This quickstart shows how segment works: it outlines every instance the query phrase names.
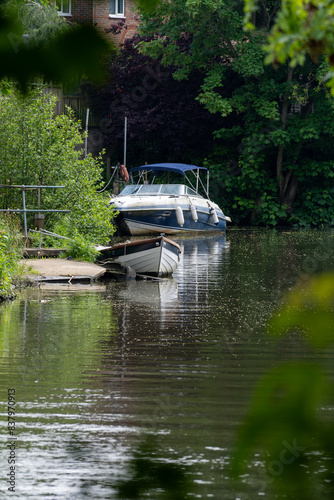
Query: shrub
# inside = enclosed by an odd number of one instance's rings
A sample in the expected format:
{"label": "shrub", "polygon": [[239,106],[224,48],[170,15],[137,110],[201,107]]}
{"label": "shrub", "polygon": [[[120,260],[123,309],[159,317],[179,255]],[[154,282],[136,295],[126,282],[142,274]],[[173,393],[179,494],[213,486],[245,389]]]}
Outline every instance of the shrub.
{"label": "shrub", "polygon": [[69,247],[68,256],[74,259],[79,260],[83,260],[89,262],[94,262],[96,259],[99,253],[92,243],[87,240],[83,235],[77,234],[69,242]]}

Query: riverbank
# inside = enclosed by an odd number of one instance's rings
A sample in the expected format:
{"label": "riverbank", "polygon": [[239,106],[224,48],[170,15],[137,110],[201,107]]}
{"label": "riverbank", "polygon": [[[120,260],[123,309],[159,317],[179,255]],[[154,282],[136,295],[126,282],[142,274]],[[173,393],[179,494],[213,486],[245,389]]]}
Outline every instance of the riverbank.
{"label": "riverbank", "polygon": [[[90,282],[96,280],[106,272],[103,268],[91,263],[99,252],[82,237],[73,238],[72,246],[67,249],[45,248],[25,248],[26,240],[22,235],[19,221],[13,216],[0,217],[0,303],[15,299],[18,291],[41,281],[66,282]],[[56,258],[59,254],[71,257],[73,259]],[[38,259],[24,258],[21,257],[38,257]]]}
{"label": "riverbank", "polygon": [[0,293],[0,303],[15,299],[17,294],[16,291],[41,283],[93,283],[104,276],[106,269],[95,264],[84,261],[79,261],[67,259],[55,258],[38,259],[21,259],[15,273],[11,278],[11,282],[5,293]]}

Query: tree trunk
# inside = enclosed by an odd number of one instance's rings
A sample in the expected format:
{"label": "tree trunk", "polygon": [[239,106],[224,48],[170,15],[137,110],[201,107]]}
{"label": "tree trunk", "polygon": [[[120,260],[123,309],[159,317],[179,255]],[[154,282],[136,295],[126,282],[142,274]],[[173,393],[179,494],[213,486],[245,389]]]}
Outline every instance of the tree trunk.
{"label": "tree trunk", "polygon": [[[285,175],[283,173],[283,162],[285,146],[282,143],[278,148],[277,158],[276,162],[276,166],[277,178],[279,186],[279,192],[280,200],[282,204],[286,204],[288,209],[291,210],[292,204],[295,198],[297,188],[298,180],[291,170]],[[282,130],[285,130],[287,125],[287,118],[289,106],[289,88],[287,88],[283,98],[283,103],[282,107],[281,118]],[[292,80],[294,69],[292,68],[288,68],[287,84],[290,84]]]}
{"label": "tree trunk", "polygon": [[280,196],[282,197],[280,199],[282,204],[286,205],[288,214],[292,212],[292,206],[295,199],[298,185],[298,178],[290,171],[291,174],[287,180],[285,189],[283,191]]}

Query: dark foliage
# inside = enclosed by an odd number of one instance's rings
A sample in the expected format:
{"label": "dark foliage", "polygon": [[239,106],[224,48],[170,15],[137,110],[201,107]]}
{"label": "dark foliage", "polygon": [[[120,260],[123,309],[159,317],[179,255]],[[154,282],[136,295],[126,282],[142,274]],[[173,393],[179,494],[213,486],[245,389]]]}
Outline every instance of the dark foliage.
{"label": "dark foliage", "polygon": [[[124,119],[127,115],[128,165],[137,165],[146,161],[150,163],[156,161],[176,161],[202,163],[203,159],[213,148],[213,131],[220,127],[222,118],[217,115],[210,114],[196,99],[203,81],[203,73],[194,70],[187,81],[178,81],[173,77],[174,67],[162,67],[160,62],[140,53],[139,49],[142,38],[138,34],[131,39],[126,40],[117,58],[112,61],[109,67],[110,81],[102,88],[84,88],[89,93],[93,111],[100,118],[99,126],[104,136],[104,146],[114,162],[120,161],[123,155]],[[182,50],[188,50],[189,44],[185,38]],[[227,93],[232,90],[225,87],[223,92]]]}

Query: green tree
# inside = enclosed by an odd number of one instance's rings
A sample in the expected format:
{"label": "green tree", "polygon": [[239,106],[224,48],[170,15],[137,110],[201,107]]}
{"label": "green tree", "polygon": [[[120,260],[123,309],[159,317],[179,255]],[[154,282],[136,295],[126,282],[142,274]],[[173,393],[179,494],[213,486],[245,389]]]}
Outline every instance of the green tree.
{"label": "green tree", "polygon": [[[316,63],[323,55],[327,66],[323,76],[329,87],[334,95],[334,6],[331,0],[320,1],[316,0],[282,0],[280,6],[265,47],[267,54],[266,62],[276,65],[288,62],[291,67],[304,64],[309,55]],[[254,21],[258,11],[257,0],[245,0],[245,30],[253,31],[255,27]]]}
{"label": "green tree", "polygon": [[215,198],[226,197],[235,211],[232,215],[235,221],[274,225],[280,222],[302,225],[331,224],[334,216],[332,178],[334,174],[332,139],[334,133],[333,122],[333,99],[322,83],[323,67],[319,67],[308,58],[303,67],[293,68],[286,64],[276,69],[265,64],[263,46],[272,27],[280,2],[262,1],[254,19],[255,28],[251,34],[245,34],[243,4],[237,0],[230,2],[223,0],[177,0],[173,2],[161,2],[157,8],[148,14],[143,12],[142,34],[154,37],[152,41],[142,43],[141,50],[152,57],[161,59],[163,64],[175,66],[174,78],[185,80],[193,69],[201,69],[205,74],[201,91],[196,98],[212,113],[218,113],[224,120],[224,127],[215,132],[216,148],[206,161],[216,182]]}
{"label": "green tree", "polygon": [[[102,167],[101,158],[94,159],[91,155],[83,156],[83,136],[80,129],[80,123],[74,119],[72,111],[68,109],[66,115],[54,116],[53,112],[56,101],[55,97],[47,93],[43,86],[38,86],[24,97],[12,87],[9,95],[0,97],[0,179],[2,184],[25,185],[64,185],[65,189],[54,189],[42,190],[41,199],[41,209],[69,209],[70,215],[47,215],[47,228],[61,231],[61,235],[71,237],[77,233],[85,236],[95,243],[106,243],[114,230],[111,220],[113,214],[107,203],[107,197],[97,191],[102,183]],[[21,192],[13,189],[2,189],[0,200],[1,208],[21,208],[22,204]],[[37,208],[37,190],[26,192],[28,208]]]}
{"label": "green tree", "polygon": [[17,39],[19,45],[27,44],[31,47],[36,47],[40,45],[49,45],[54,41],[57,36],[64,35],[71,30],[71,25],[67,23],[63,17],[59,16],[56,8],[56,4],[38,0],[25,2],[21,0],[7,0],[6,5],[6,11],[12,19],[16,19],[17,36],[27,35],[26,41]]}

